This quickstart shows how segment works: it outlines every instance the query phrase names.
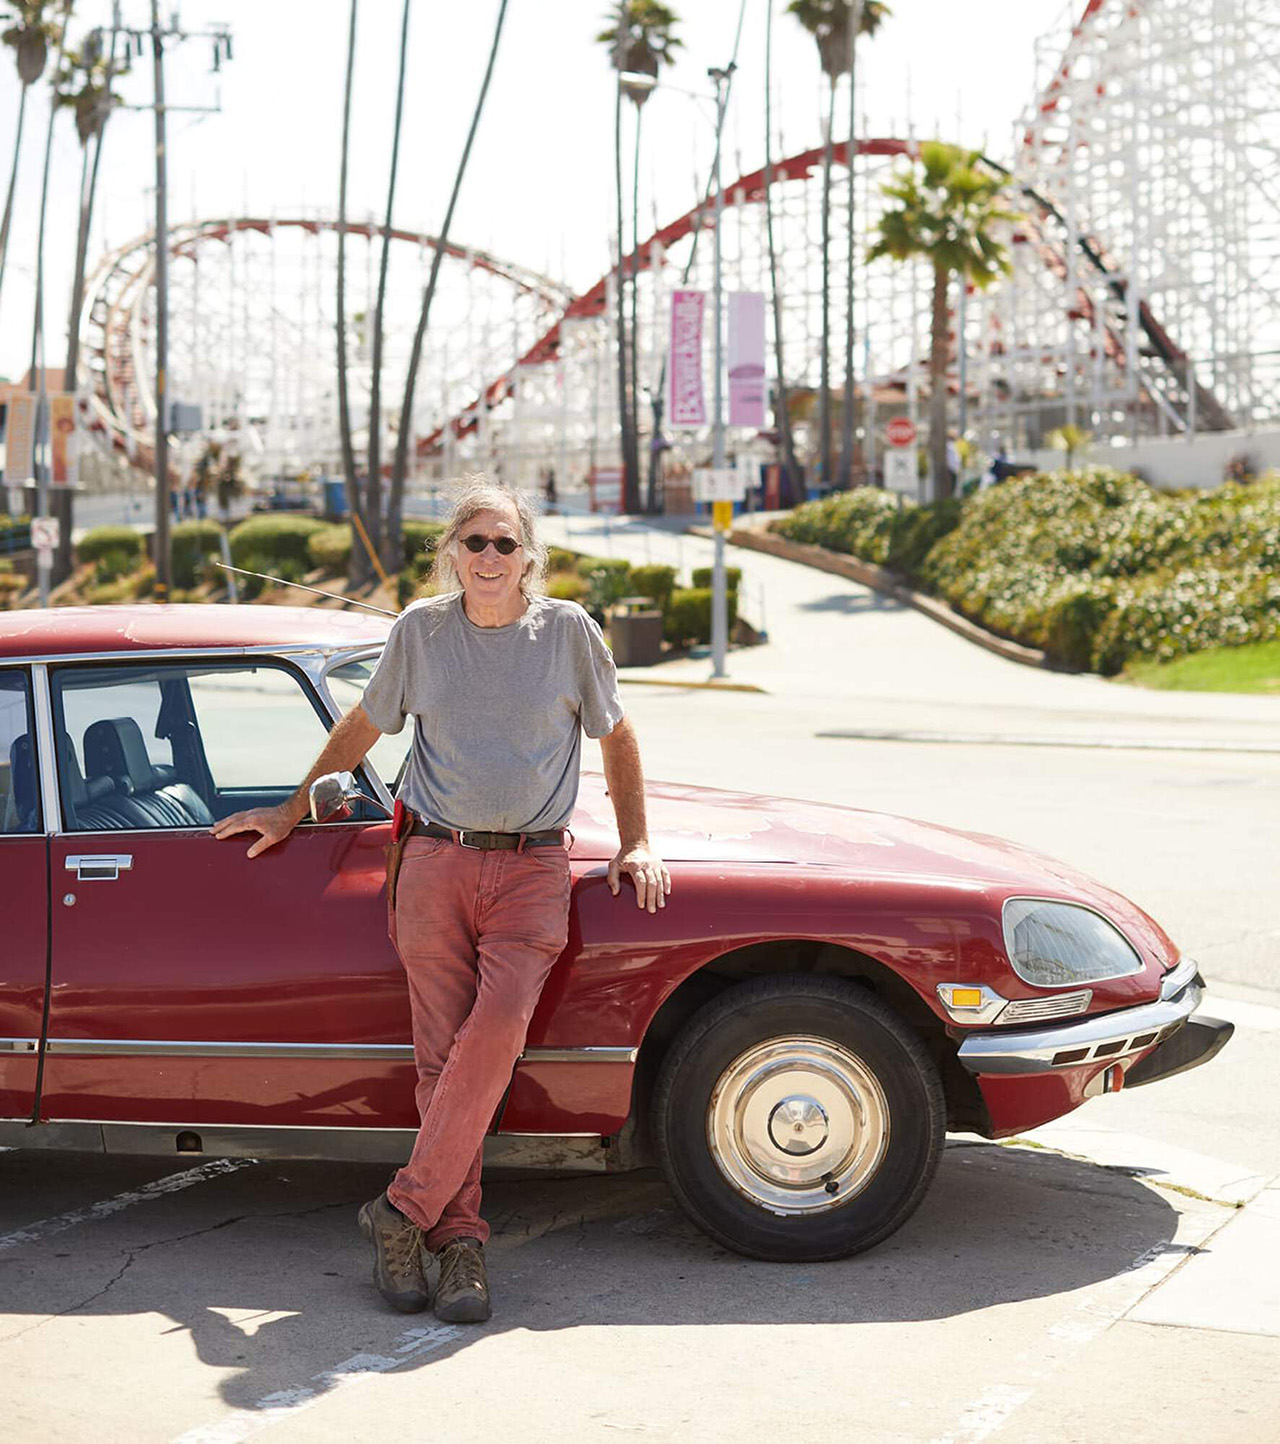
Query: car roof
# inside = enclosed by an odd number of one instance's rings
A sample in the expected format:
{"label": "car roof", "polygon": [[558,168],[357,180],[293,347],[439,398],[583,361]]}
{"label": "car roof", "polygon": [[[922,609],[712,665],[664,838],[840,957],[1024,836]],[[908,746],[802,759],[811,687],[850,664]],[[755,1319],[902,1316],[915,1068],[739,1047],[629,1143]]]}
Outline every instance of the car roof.
{"label": "car roof", "polygon": [[0,612],[0,658],[76,655],[169,649],[186,650],[304,647],[317,647],[327,650],[384,642],[393,619],[365,613],[306,607],[241,604],[138,604],[118,606],[60,607]]}

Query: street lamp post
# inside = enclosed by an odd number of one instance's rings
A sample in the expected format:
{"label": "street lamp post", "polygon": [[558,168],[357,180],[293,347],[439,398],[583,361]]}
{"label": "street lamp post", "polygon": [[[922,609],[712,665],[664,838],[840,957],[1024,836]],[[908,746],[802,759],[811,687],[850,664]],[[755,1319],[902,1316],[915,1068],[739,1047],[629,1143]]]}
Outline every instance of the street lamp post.
{"label": "street lamp post", "polygon": [[155,268],[156,292],[156,362],[154,451],[156,508],[154,546],[155,581],[154,594],[158,602],[168,602],[171,583],[171,563],[169,537],[168,415],[167,392],[168,320],[168,253],[166,131],[163,68],[163,33],[160,26],[158,0],[151,0],[151,35],[153,47],[156,187],[155,214],[156,257]]}

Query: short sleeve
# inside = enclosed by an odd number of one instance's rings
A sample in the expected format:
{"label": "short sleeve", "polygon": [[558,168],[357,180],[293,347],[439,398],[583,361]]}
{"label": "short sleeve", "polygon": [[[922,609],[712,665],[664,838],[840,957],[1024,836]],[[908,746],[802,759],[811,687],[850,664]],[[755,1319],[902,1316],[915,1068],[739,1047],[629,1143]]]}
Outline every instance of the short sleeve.
{"label": "short sleeve", "polygon": [[624,710],[619,692],[615,664],[600,627],[589,614],[575,605],[573,610],[581,630],[577,641],[576,676],[579,691],[581,724],[588,737],[598,739],[608,735],[623,717]]}
{"label": "short sleeve", "polygon": [[405,722],[406,668],[405,614],[400,617],[393,626],[380,658],[363,694],[361,705],[372,723],[384,734],[397,734],[402,730]]}

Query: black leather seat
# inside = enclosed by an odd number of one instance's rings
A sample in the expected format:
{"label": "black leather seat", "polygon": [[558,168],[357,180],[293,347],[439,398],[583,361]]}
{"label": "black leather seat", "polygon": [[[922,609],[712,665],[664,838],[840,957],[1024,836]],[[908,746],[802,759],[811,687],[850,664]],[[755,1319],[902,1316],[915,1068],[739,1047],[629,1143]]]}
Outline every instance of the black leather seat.
{"label": "black leather seat", "polygon": [[116,789],[113,780],[106,776],[88,782],[83,775],[74,745],[69,735],[64,732],[60,736],[58,749],[60,784],[67,827],[73,830],[113,829],[139,825],[124,819],[112,809],[109,800]]}
{"label": "black leather seat", "polygon": [[97,828],[188,828],[212,825],[213,817],[203,800],[188,784],[176,781],[173,769],[152,765],[139,726],[132,718],[101,719],[88,727],[84,737],[86,784],[91,789],[105,779],[110,781],[113,795],[85,809],[76,808],[82,826]]}
{"label": "black leather seat", "polygon": [[6,808],[6,824],[11,820],[13,824],[8,830],[19,832],[32,832],[36,830],[38,815],[38,794],[30,734],[24,734],[14,739],[9,752],[11,806]]}

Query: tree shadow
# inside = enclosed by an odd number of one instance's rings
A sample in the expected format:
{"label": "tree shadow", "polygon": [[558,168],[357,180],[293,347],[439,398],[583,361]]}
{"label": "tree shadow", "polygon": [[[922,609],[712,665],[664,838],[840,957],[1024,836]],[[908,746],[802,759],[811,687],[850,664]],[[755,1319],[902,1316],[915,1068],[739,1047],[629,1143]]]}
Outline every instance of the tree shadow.
{"label": "tree shadow", "polygon": [[797,610],[801,611],[851,615],[869,612],[900,612],[909,610],[907,604],[875,591],[865,590],[858,593],[838,593],[796,604]]}
{"label": "tree shadow", "polygon": [[[227,1374],[216,1385],[226,1406],[249,1411],[302,1391],[323,1393],[365,1358],[405,1357],[397,1369],[425,1368],[496,1332],[600,1326],[894,1323],[950,1319],[994,1306],[1068,1293],[1116,1276],[1172,1245],[1179,1214],[1159,1193],[1123,1173],[1055,1154],[952,1141],[923,1205],[901,1230],[869,1253],[826,1264],[781,1265],[747,1260],[719,1246],[685,1218],[658,1173],[486,1183],[495,1317],[488,1325],[459,1329],[418,1352],[408,1330],[439,1328],[431,1314],[400,1316],[384,1307],[369,1283],[371,1253],[355,1228],[355,1209],[386,1185],[386,1168],[368,1165],[260,1163],[0,1254],[0,1281],[13,1338],[48,1327],[47,1316],[120,1317],[159,1313],[170,1318],[137,1366],[151,1399],[164,1385],[167,1335],[189,1335],[201,1364]],[[120,1161],[81,1156],[9,1154],[2,1161],[10,1188],[3,1216],[10,1229],[21,1158],[42,1175],[46,1197],[59,1169],[74,1173],[77,1194],[119,1177]],[[182,1390],[175,1381],[175,1418],[190,1413],[190,1370]],[[141,1159],[134,1179],[159,1176],[165,1165]],[[42,1370],[41,1391],[57,1390],[56,1367]]]}

